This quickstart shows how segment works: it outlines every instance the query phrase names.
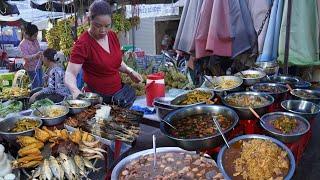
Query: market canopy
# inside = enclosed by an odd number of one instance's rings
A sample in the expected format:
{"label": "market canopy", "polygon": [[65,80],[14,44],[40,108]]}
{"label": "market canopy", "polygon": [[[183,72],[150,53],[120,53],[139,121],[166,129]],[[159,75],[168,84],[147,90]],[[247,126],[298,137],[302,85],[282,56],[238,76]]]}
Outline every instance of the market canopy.
{"label": "market canopy", "polygon": [[16,5],[10,4],[10,3],[3,0],[0,0],[0,15],[4,15],[2,16],[14,14],[19,14],[19,11]]}
{"label": "market canopy", "polygon": [[[70,13],[74,12],[74,1],[72,0],[63,0],[65,1],[57,0],[30,0],[30,6],[33,8],[38,9],[43,11],[47,11],[62,12]],[[88,1],[83,1],[84,4],[88,4],[90,2]]]}
{"label": "market canopy", "polygon": [[56,19],[64,17],[65,15],[67,15],[62,12],[54,12],[42,11],[37,9],[31,8],[29,2],[27,1],[21,1],[19,2],[10,2],[15,5],[16,5],[21,14],[17,15],[5,16],[0,15],[0,24],[3,25],[20,25],[24,22],[22,21],[29,22],[30,22],[36,25],[40,30],[49,28],[48,27],[50,19]]}

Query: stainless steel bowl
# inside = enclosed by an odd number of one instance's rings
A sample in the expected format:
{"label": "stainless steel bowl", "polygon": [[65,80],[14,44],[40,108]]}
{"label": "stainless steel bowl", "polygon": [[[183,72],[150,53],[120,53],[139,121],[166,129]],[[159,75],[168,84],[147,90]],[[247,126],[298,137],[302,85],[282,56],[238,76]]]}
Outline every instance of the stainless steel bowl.
{"label": "stainless steel bowl", "polygon": [[221,88],[216,88],[212,87],[213,85],[207,80],[205,80],[204,85],[204,87],[212,90],[216,92],[231,91],[235,91],[239,90],[241,85],[242,85],[243,81],[243,79],[239,77],[235,76],[222,76],[216,77],[206,76],[214,85],[218,85],[222,83],[225,80],[232,80],[236,82],[236,83],[234,87],[225,89]]}
{"label": "stainless steel bowl", "polygon": [[[287,152],[290,164],[289,172],[288,173],[284,179],[285,180],[289,180],[293,177],[295,170],[295,160],[293,155],[291,151],[286,145],[279,141],[271,137],[266,136],[262,135],[253,134],[251,135],[243,135],[235,138],[230,141],[229,142],[230,145],[234,144],[239,141],[242,140],[258,139],[269,140],[274,143],[278,145],[281,149]],[[227,146],[224,146],[219,152],[217,159],[217,163],[219,168],[223,174],[225,178],[225,179],[230,180],[232,179],[232,175],[228,174],[225,169],[223,162],[223,158],[227,149]]]}
{"label": "stainless steel bowl", "polygon": [[300,100],[288,100],[281,102],[281,107],[285,110],[292,113],[297,114],[302,116],[308,120],[315,118],[320,112],[320,106],[314,103],[308,101]]}
{"label": "stainless steel bowl", "polygon": [[[77,114],[83,111],[88,108],[91,104],[89,101],[83,100],[65,100],[68,102],[62,102],[62,105],[67,107],[69,108],[69,112],[72,114]],[[70,107],[72,106],[69,106],[74,104],[81,105],[81,107]]]}
{"label": "stainless steel bowl", "polygon": [[103,101],[103,99],[99,94],[95,93],[87,92],[83,94],[85,96],[80,98],[82,100],[84,100],[89,101],[93,106],[97,104],[101,104]]}
{"label": "stainless steel bowl", "polygon": [[299,82],[295,84],[295,86],[294,87],[298,89],[307,89],[311,87],[313,85],[311,83],[303,80],[299,80]]}
{"label": "stainless steel bowl", "polygon": [[166,115],[176,109],[179,109],[176,107],[174,107],[170,104],[171,102],[174,98],[170,97],[160,97],[155,99],[153,104],[156,110],[157,116],[161,119],[163,120]]}
{"label": "stainless steel bowl", "polygon": [[[300,89],[294,89],[289,93],[292,95],[294,99],[303,100],[309,101],[314,103],[319,104],[320,102],[320,91],[316,90],[312,90]],[[302,92],[309,93],[318,97],[319,98],[308,98],[300,96],[299,96],[296,94],[300,92]]]}
{"label": "stainless steel bowl", "polygon": [[[287,94],[289,91],[288,87],[286,85],[275,83],[258,83],[250,87],[251,90],[255,92],[260,92],[268,94],[273,96],[275,100],[275,101],[279,102],[280,100],[280,102],[286,98]],[[262,92],[260,88],[264,86],[276,87],[278,88],[282,91],[278,93],[276,93],[263,91]]]}
{"label": "stainless steel bowl", "polygon": [[[44,125],[52,126],[60,124],[66,119],[67,115],[69,112],[69,108],[66,107],[61,105],[50,105],[52,106],[41,107],[37,109],[39,110],[34,110],[32,114],[37,117],[41,118],[43,122]],[[52,118],[45,117],[41,117],[43,116],[39,113],[42,112],[44,114],[45,114],[49,111],[53,109],[53,108],[57,108],[64,112],[60,116]]]}
{"label": "stainless steel bowl", "polygon": [[[166,116],[164,120],[170,123],[175,120],[180,120],[186,117],[194,115],[207,114],[220,114],[228,118],[233,120],[233,124],[229,128],[224,131],[224,134],[228,134],[237,124],[239,120],[238,115],[230,108],[218,105],[197,105],[176,110],[170,113]],[[215,147],[220,146],[223,142],[222,136],[218,133],[214,134],[210,137],[190,139],[183,139],[174,137],[170,134],[168,130],[170,127],[161,121],[160,126],[161,132],[174,142],[180,147],[187,150],[201,150]]]}
{"label": "stainless steel bowl", "polygon": [[41,119],[37,117],[16,115],[18,116],[14,116],[7,118],[0,122],[0,135],[5,139],[11,142],[15,142],[17,137],[20,136],[32,136],[34,133],[34,129],[29,130],[21,132],[7,132],[14,127],[16,122],[17,122],[23,118],[31,119],[36,121],[39,122],[39,126],[40,128],[43,123]]}
{"label": "stainless steel bowl", "polygon": [[[111,180],[118,180],[121,172],[125,167],[125,166],[131,162],[140,158],[141,157],[152,154],[154,153],[153,149],[149,149],[147,150],[141,151],[128,156],[120,161],[114,168],[111,175]],[[174,152],[181,152],[190,154],[194,154],[197,152],[192,152],[183,150],[183,149],[176,147],[160,147],[162,148],[157,148],[157,153]],[[217,166],[215,162],[213,161],[212,160],[214,166]]]}
{"label": "stainless steel bowl", "polygon": [[260,70],[264,72],[268,75],[271,75],[278,74],[279,68],[279,64],[275,61],[270,61],[266,62],[257,62],[255,63],[256,69]]}
{"label": "stainless steel bowl", "polygon": [[[255,84],[261,82],[261,81],[266,75],[266,73],[262,71],[254,70],[244,70],[246,71],[241,71],[241,73],[239,72],[234,75],[237,76],[243,79],[243,84],[246,86],[250,86]],[[242,75],[247,75],[249,74],[256,74],[260,76],[256,78],[247,78]]]}
{"label": "stainless steel bowl", "polygon": [[[193,91],[187,91],[189,92],[186,92],[174,98],[170,103],[171,104],[170,107],[174,108],[174,109],[187,107],[196,105],[205,104],[206,102],[207,101],[203,101],[187,105],[179,105],[181,102],[187,98],[187,94],[191,92]],[[208,99],[212,99],[214,97],[214,93],[211,89],[205,88],[197,88],[193,90],[194,91],[202,91],[208,93],[212,94],[210,95],[212,96]]]}
{"label": "stainless steel bowl", "polygon": [[222,103],[227,106],[235,110],[241,120],[249,120],[256,119],[256,118],[249,109],[249,107],[234,106],[229,104],[226,100],[231,97],[233,96],[242,95],[248,95],[262,97],[264,98],[269,102],[264,105],[259,107],[251,107],[261,116],[266,113],[267,113],[268,109],[268,107],[272,105],[274,101],[274,98],[270,95],[264,93],[256,92],[238,92],[236,93],[232,93],[222,98]]}
{"label": "stainless steel bowl", "polygon": [[299,79],[295,77],[287,76],[279,75],[275,75],[270,77],[269,76],[269,81],[276,83],[287,84],[291,85],[291,86],[295,87],[296,86],[294,85],[299,83]]}
{"label": "stainless steel bowl", "polygon": [[[285,112],[272,112],[274,113],[269,113],[262,116],[261,119],[264,122],[260,122],[261,126],[267,131],[269,135],[285,143],[291,143],[296,141],[300,139],[301,137],[302,136],[310,130],[310,123],[303,117],[302,116],[291,113]],[[282,133],[274,128],[269,122],[270,121],[276,119],[277,117],[281,117],[282,116],[294,117],[296,119],[300,122],[299,127],[299,132],[288,134],[286,134]]]}

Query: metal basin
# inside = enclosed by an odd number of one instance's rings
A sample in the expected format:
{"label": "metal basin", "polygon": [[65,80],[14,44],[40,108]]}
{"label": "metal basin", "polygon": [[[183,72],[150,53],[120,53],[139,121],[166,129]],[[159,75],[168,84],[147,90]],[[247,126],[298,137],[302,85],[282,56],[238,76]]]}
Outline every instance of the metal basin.
{"label": "metal basin", "polygon": [[171,102],[174,98],[170,97],[160,97],[155,99],[153,104],[156,110],[157,116],[161,119],[163,120],[166,115],[176,109],[179,109],[175,107],[174,107],[170,104]]}
{"label": "metal basin", "polygon": [[[261,82],[261,81],[266,75],[267,74],[261,71],[255,70],[244,70],[246,71],[241,71],[241,73],[239,72],[234,75],[237,76],[243,79],[243,84],[246,86],[250,86],[255,84]],[[247,78],[242,75],[248,75],[251,74],[259,75],[259,77],[255,78]]]}
{"label": "metal basin", "polygon": [[[280,102],[286,98],[287,94],[289,91],[288,87],[286,85],[275,83],[258,83],[250,87],[251,90],[255,92],[260,92],[268,94],[273,96],[275,100],[275,101]],[[263,91],[261,88],[265,86],[267,86],[273,88],[277,88],[281,91],[277,93],[275,92],[271,92]]]}
{"label": "metal basin", "polygon": [[295,88],[301,89],[305,89],[310,88],[312,84],[309,82],[301,80],[299,80],[299,82],[295,84]]}
{"label": "metal basin", "polygon": [[241,85],[242,85],[243,81],[243,79],[239,77],[235,76],[222,76],[216,77],[206,76],[210,81],[216,85],[218,85],[222,83],[223,81],[228,80],[232,80],[236,82],[235,86],[231,88],[224,89],[219,87],[217,88],[212,87],[213,85],[207,80],[205,80],[204,85],[204,87],[212,90],[216,92],[232,91],[236,91],[239,90]]}
{"label": "metal basin", "polygon": [[[77,114],[83,111],[88,108],[91,104],[89,101],[83,100],[67,100],[67,102],[62,102],[62,105],[67,107],[69,108],[69,112],[74,115],[75,114]],[[75,107],[69,106],[69,104],[72,105],[78,105],[81,107]]]}
{"label": "metal basin", "polygon": [[[260,135],[253,134],[251,135],[243,135],[235,138],[228,142],[231,145],[239,141],[240,140],[261,139],[265,140],[269,140],[274,143],[278,145],[281,149],[287,152],[289,160],[290,165],[288,173],[285,177],[284,180],[289,180],[293,177],[295,170],[295,160],[293,155],[291,151],[286,145],[279,141],[271,137]],[[231,180],[233,176],[227,173],[223,163],[223,158],[227,149],[227,146],[224,146],[219,152],[217,159],[217,163],[219,168],[223,174],[226,180]]]}
{"label": "metal basin", "polygon": [[278,75],[280,76],[276,75],[275,75],[270,77],[269,76],[269,81],[276,83],[287,84],[291,85],[291,86],[295,87],[296,86],[294,85],[299,83],[299,79],[295,77],[288,76]]}
{"label": "metal basin", "polygon": [[101,104],[103,100],[101,96],[100,95],[96,93],[87,92],[83,94],[84,96],[79,99],[84,100],[85,100],[90,102],[93,106],[97,104]]}
{"label": "metal basin", "polygon": [[264,93],[256,92],[238,92],[236,93],[232,93],[222,98],[222,103],[227,106],[235,110],[241,120],[249,120],[256,119],[256,118],[249,109],[249,107],[234,106],[229,104],[226,100],[231,97],[234,96],[241,95],[245,95],[256,96],[265,98],[268,102],[265,105],[257,107],[251,107],[261,116],[268,112],[268,107],[269,107],[273,104],[274,100],[274,98],[270,95]]}
{"label": "metal basin", "polygon": [[256,67],[256,69],[260,70],[264,72],[268,75],[273,75],[278,73],[279,68],[279,64],[275,61],[268,61],[266,62],[257,62],[255,63]]}
{"label": "metal basin", "polygon": [[320,111],[320,106],[314,103],[308,101],[300,100],[287,100],[282,102],[281,103],[281,107],[285,110],[292,113],[297,114],[302,116],[308,120],[315,118],[319,113]]}
{"label": "metal basin", "polygon": [[[268,132],[268,134],[281,141],[285,143],[291,143],[296,141],[300,139],[301,137],[302,136],[310,130],[310,123],[303,117],[302,116],[291,113],[285,112],[275,112],[271,113],[268,113],[261,117],[261,120],[265,123],[260,122],[261,126]],[[274,128],[269,122],[269,121],[273,120],[278,117],[281,117],[279,116],[284,116],[293,117],[299,121],[299,130],[296,132],[288,134],[285,134]]]}
{"label": "metal basin", "polygon": [[[175,120],[180,120],[186,117],[194,115],[206,114],[210,114],[214,115],[216,114],[220,114],[228,118],[233,120],[233,124],[229,128],[224,131],[224,134],[226,134],[232,130],[237,124],[239,120],[238,115],[230,108],[218,105],[197,105],[176,110],[170,113],[166,116],[164,120],[170,123]],[[218,133],[213,134],[212,136],[203,138],[187,139],[177,138],[172,136],[168,131],[170,127],[161,121],[160,126],[161,132],[174,142],[180,147],[187,150],[200,150],[212,148],[219,146],[224,143],[223,142],[222,136]]]}
{"label": "metal basin", "polygon": [[[206,102],[207,101],[203,101],[187,105],[179,105],[181,102],[187,98],[187,94],[191,92],[193,92],[191,91],[187,91],[189,92],[186,92],[174,98],[170,103],[170,108],[174,108],[175,109],[187,107],[196,105],[205,104]],[[193,91],[201,91],[208,93],[212,94],[211,95],[211,96],[208,100],[213,98],[214,96],[214,92],[212,90],[205,88],[198,88],[194,90]]]}
{"label": "metal basin", "polygon": [[32,114],[37,117],[41,118],[43,122],[44,125],[52,126],[60,124],[66,119],[67,115],[69,112],[69,108],[66,107],[61,105],[53,105],[49,106],[37,108],[43,113],[46,114],[46,113],[54,108],[57,108],[64,112],[60,116],[52,118],[46,117],[42,117],[42,116],[38,110],[34,110]]}
{"label": "metal basin", "polygon": [[[153,149],[150,149],[138,152],[137,152],[128,156],[120,161],[114,168],[111,175],[111,180],[118,180],[120,175],[120,174],[125,167],[125,166],[131,162],[140,158],[141,157],[152,154],[154,153]],[[162,147],[156,149],[157,153],[176,152],[182,152],[188,154],[194,154],[197,152],[194,152],[186,151],[180,148],[176,147]],[[215,163],[212,165],[217,167],[216,163],[213,161],[211,162]]]}
{"label": "metal basin", "polygon": [[[319,104],[320,102],[320,91],[316,90],[312,90],[300,89],[292,89],[294,90],[289,93],[293,96],[294,99],[303,100],[309,101],[314,103]],[[309,98],[300,96],[299,93],[302,93],[300,92],[308,93],[312,95],[314,95],[318,97],[319,98]]]}
{"label": "metal basin", "polygon": [[34,129],[26,130],[28,131],[16,132],[7,132],[14,127],[16,122],[23,118],[31,119],[39,122],[39,126],[40,128],[43,123],[41,119],[36,117],[28,116],[24,116],[16,115],[18,116],[14,116],[7,118],[0,122],[0,135],[5,139],[11,142],[15,142],[17,137],[20,136],[32,136],[34,133]]}

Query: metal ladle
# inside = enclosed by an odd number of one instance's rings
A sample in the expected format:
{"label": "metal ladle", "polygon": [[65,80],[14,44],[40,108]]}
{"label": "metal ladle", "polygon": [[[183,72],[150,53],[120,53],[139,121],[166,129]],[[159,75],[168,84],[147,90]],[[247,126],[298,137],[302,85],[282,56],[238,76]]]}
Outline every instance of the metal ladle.
{"label": "metal ladle", "polygon": [[244,79],[245,77],[245,75],[241,72],[243,71],[239,71],[239,72]]}
{"label": "metal ladle", "polygon": [[67,103],[69,107],[73,107],[72,106],[69,102],[68,100],[64,101]]}
{"label": "metal ladle", "polygon": [[213,121],[215,124],[218,130],[222,136],[224,141],[228,148],[230,148],[230,145],[229,145],[227,140],[223,133],[223,132],[218,122],[214,116],[212,116]]}
{"label": "metal ladle", "polygon": [[215,84],[208,78],[204,75],[203,77],[214,87],[212,88],[216,88],[215,89],[219,87],[219,85]]}
{"label": "metal ladle", "polygon": [[252,112],[255,117],[259,119],[262,124],[265,124],[264,120],[263,122],[262,120],[258,113],[251,107],[249,107],[249,110]]}
{"label": "metal ladle", "polygon": [[175,127],[168,122],[161,119],[162,123],[163,122],[172,128],[176,130],[177,130]]}
{"label": "metal ladle", "polygon": [[45,113],[42,113],[36,106],[35,109],[39,112],[42,117],[47,117],[43,114]]}
{"label": "metal ladle", "polygon": [[152,136],[153,140],[153,158],[154,156],[153,163],[153,170],[155,171],[156,170],[157,158],[156,143],[156,139],[155,135]]}

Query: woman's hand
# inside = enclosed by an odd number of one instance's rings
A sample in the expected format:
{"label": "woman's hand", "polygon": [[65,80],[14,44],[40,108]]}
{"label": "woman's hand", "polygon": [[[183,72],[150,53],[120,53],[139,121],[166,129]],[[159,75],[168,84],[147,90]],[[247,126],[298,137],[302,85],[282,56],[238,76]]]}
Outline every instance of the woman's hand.
{"label": "woman's hand", "polygon": [[81,94],[83,93],[79,90],[76,91],[72,92],[72,96],[74,100],[75,99]]}
{"label": "woman's hand", "polygon": [[133,81],[136,83],[139,83],[143,81],[143,79],[141,75],[135,71],[130,71],[132,72],[128,73],[128,75],[131,79]]}
{"label": "woman's hand", "polygon": [[40,50],[39,52],[35,54],[35,58],[37,59],[41,59],[42,58],[42,54],[43,54]]}

